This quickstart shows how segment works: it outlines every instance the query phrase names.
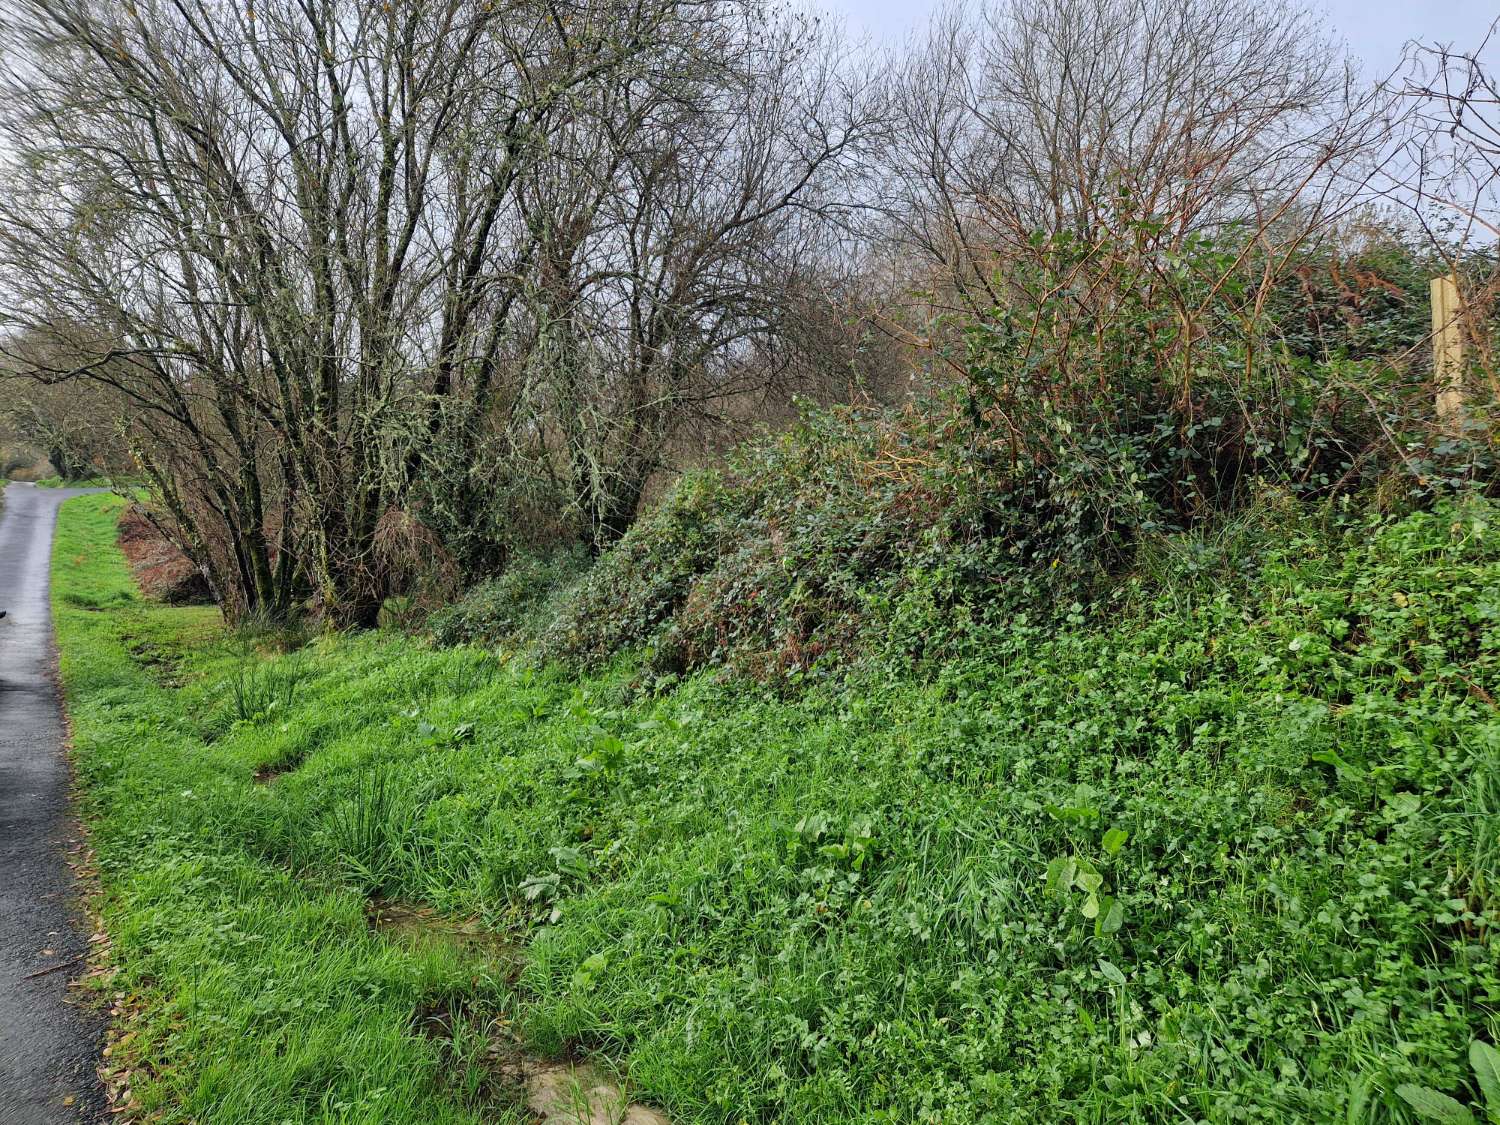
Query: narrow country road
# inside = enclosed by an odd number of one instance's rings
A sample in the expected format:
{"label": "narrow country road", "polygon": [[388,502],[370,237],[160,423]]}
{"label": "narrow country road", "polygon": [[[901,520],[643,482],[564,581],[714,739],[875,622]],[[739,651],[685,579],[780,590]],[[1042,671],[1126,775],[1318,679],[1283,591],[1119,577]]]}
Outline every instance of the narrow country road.
{"label": "narrow country road", "polygon": [[49,1125],[98,1120],[105,1102],[95,1074],[103,1020],[67,1001],[67,980],[80,972],[87,939],[75,907],[75,887],[64,855],[78,834],[69,808],[69,773],[62,746],[63,728],[58,693],[52,677],[53,651],[49,593],[50,551],[59,504],[85,490],[44,489],[14,483],[6,489],[4,513],[0,517],[0,607],[9,613],[0,623],[0,1125]]}

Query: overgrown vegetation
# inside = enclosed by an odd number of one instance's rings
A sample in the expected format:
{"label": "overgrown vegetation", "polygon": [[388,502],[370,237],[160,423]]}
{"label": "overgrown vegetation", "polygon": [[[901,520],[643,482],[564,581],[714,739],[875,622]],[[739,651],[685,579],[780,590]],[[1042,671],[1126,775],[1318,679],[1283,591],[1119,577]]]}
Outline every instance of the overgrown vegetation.
{"label": "overgrown vegetation", "polygon": [[1401,431],[1399,451],[1339,437],[1339,425],[1311,417],[1320,410],[1348,413],[1347,429],[1388,427],[1404,414],[1350,402],[1320,369],[1296,375],[1291,389],[1272,379],[1257,397],[1223,383],[1202,392],[1239,398],[1238,418],[1207,418],[1193,427],[1204,434],[1179,447],[1165,416],[1140,418],[1136,433],[1119,401],[1116,423],[1065,429],[1051,450],[1016,443],[1003,430],[975,421],[971,402],[938,399],[900,409],[811,410],[791,430],[745,443],[715,468],[690,473],[609,552],[580,577],[575,565],[526,563],[434,615],[427,628],[440,643],[502,643],[539,661],[598,666],[624,650],[641,650],[647,669],[666,675],[722,665],[769,683],[830,670],[876,652],[896,662],[942,660],[965,631],[1024,611],[1045,622],[1065,617],[1069,606],[1103,600],[1171,534],[1246,518],[1252,498],[1291,506],[1333,496],[1362,505],[1381,495],[1387,505],[1426,501],[1488,477],[1489,451],[1484,439],[1432,442],[1425,423]]}
{"label": "overgrown vegetation", "polygon": [[[6,363],[38,390],[9,418],[66,473],[128,457],[147,482],[138,523],[179,547],[149,558],[209,588],[225,619],[143,603],[123,572],[106,499],[66,507],[54,566],[63,669],[130,1037],[118,1044],[141,1111],[172,1122],[522,1120],[514,1057],[591,1057],[683,1123],[1017,1121],[1464,1120],[1493,1113],[1500,1014],[1500,589],[1494,193],[1500,182],[1495,68],[1476,54],[1411,46],[1399,80],[1363,85],[1307,11],[1250,0],[1020,0],[941,11],[898,58],[848,52],[826,23],[758,0],[403,0],[398,4],[21,1],[0,26],[10,54],[0,126],[13,153],[0,203]],[[488,936],[425,953],[370,931],[390,915]],[[1429,318],[1428,284],[1441,274],[1451,319]]]}
{"label": "overgrown vegetation", "polygon": [[[1338,503],[1260,505],[1238,520],[1159,540],[1109,598],[1042,622],[1024,607],[944,633],[944,651],[919,674],[877,660],[788,694],[706,672],[667,686],[620,659],[581,679],[387,635],[315,638],[298,654],[262,656],[261,675],[296,683],[285,704],[245,717],[233,688],[244,649],[206,642],[201,610],[146,608],[128,594],[107,499],[70,503],[56,554],[56,598],[78,763],[96,835],[123,986],[142,1007],[129,1048],[139,1097],[171,1118],[462,1120],[455,1089],[495,1089],[451,1077],[409,1020],[435,997],[464,1013],[474,1040],[513,1025],[535,1051],[592,1053],[625,1069],[640,1095],[683,1121],[1022,1121],[1044,1104],[1058,1121],[1413,1120],[1424,1091],[1485,1112],[1469,1044],[1500,1040],[1500,907],[1495,898],[1500,817],[1500,560],[1494,503],[1471,495],[1397,518]],[[412,957],[367,933],[360,905],[370,895],[413,900],[485,922],[520,947],[519,972]],[[174,653],[187,686],[169,693],[129,658],[118,638],[147,630]]]}
{"label": "overgrown vegetation", "polygon": [[646,648],[648,665],[666,674],[726,662],[763,679],[844,662],[868,643],[940,647],[957,614],[1015,607],[1041,595],[1074,589],[1099,564],[1095,556],[1068,554],[1062,570],[1062,543],[1049,552],[1033,513],[1014,503],[1012,483],[970,440],[973,431],[962,417],[936,403],[931,410],[815,412],[789,433],[741,447],[723,468],[689,476],[588,574],[541,633],[537,645],[541,658],[597,664],[625,649]]}
{"label": "overgrown vegetation", "polygon": [[435,640],[444,645],[522,643],[539,633],[561,607],[560,598],[587,569],[590,561],[582,551],[564,549],[546,557],[530,555],[514,559],[501,575],[485,581],[468,590],[463,597],[432,614],[424,623]]}

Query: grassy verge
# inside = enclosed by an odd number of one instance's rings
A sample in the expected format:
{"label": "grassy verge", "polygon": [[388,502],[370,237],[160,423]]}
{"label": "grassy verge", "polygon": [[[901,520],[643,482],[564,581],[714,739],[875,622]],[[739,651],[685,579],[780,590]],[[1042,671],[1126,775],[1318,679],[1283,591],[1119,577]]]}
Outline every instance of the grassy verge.
{"label": "grassy verge", "polygon": [[221,635],[215,610],[158,607],[137,599],[114,539],[119,499],[87,496],[65,507],[54,552],[54,605],[77,764],[105,891],[101,909],[112,938],[129,1026],[113,1062],[130,1070],[138,1109],[174,1120],[225,1122],[378,1121],[478,1121],[477,1083],[466,1088],[464,1061],[445,1056],[443,1045],[413,1033],[413,1017],[423,1004],[451,995],[487,996],[497,987],[484,966],[466,964],[440,946],[414,950],[387,943],[368,930],[360,889],[302,877],[245,832],[270,806],[231,747],[208,744],[193,709],[220,690],[214,683],[178,692],[175,679],[242,659]]}
{"label": "grassy verge", "polygon": [[[1403,1083],[1478,1103],[1467,1047],[1500,1034],[1500,717],[1500,549],[1493,506],[1477,503],[1335,533],[1309,525],[1244,545],[1216,570],[1191,543],[1109,612],[1077,611],[1061,632],[1018,619],[972,632],[930,678],[856,677],[783,695],[699,675],[657,693],[625,661],[588,678],[511,666],[478,649],[433,649],[389,635],[321,639],[276,656],[218,637],[203,611],[148,607],[134,598],[113,543],[113,499],[84,498],[65,507],[55,566],[63,669],[122,980],[138,999],[132,1042],[142,1102],[176,1120],[448,1121],[506,1112],[473,1046],[500,1019],[542,1053],[591,1053],[625,1068],[639,1092],[683,1122],[1078,1121],[1415,1120]],[[394,946],[367,932],[367,898],[404,898],[483,921],[525,949],[519,969]],[[457,1048],[415,1034],[412,1016],[439,1003],[455,1015]]]}

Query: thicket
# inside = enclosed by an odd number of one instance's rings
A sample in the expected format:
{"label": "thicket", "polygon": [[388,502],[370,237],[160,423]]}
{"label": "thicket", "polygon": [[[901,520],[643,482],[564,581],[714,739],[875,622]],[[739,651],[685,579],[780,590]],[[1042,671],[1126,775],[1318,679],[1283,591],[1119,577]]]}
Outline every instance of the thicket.
{"label": "thicket", "polygon": [[[1427,342],[1427,280],[1434,265],[1400,246],[1376,245],[1346,257],[1308,255],[1299,271],[1265,293],[1251,294],[1252,270],[1221,281],[1232,256],[1200,240],[1181,264],[1175,297],[1202,303],[1207,328],[1186,344],[1167,303],[1145,283],[1148,263],[1071,244],[1037,246],[1054,271],[1003,279],[1017,301],[969,323],[963,334],[966,381],[901,408],[809,410],[798,426],[742,445],[718,467],[690,473],[583,577],[527,569],[506,589],[530,589],[550,613],[524,623],[495,586],[486,586],[434,620],[440,640],[505,640],[539,658],[598,666],[623,650],[644,650],[647,666],[661,676],[719,664],[761,679],[797,678],[870,655],[916,663],[951,651],[967,630],[1022,612],[1062,619],[1075,604],[1107,599],[1141,559],[1174,534],[1226,524],[1271,493],[1293,506],[1338,498],[1397,511],[1421,507],[1450,492],[1494,489],[1494,435],[1488,402],[1477,396],[1461,429],[1446,428],[1435,418]],[[1056,271],[1092,267],[1103,259],[1103,277],[1017,311],[1026,298],[1058,291]],[[1106,315],[1080,306],[1080,292],[1096,294],[1113,293]],[[1242,314],[1251,298],[1271,310],[1257,317]]]}

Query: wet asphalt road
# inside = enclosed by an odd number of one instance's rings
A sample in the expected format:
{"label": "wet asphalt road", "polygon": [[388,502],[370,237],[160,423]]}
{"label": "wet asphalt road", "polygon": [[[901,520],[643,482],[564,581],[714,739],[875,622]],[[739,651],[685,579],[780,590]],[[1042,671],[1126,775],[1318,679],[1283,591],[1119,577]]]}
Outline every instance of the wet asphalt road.
{"label": "wet asphalt road", "polygon": [[75,886],[64,856],[78,835],[68,800],[69,773],[62,747],[63,726],[52,672],[54,659],[49,598],[50,549],[59,503],[83,490],[43,489],[13,483],[7,488],[0,523],[0,606],[9,613],[0,623],[0,1125],[50,1125],[99,1120],[105,1102],[95,1073],[104,1023],[99,1016],[67,1001],[67,981],[84,970],[81,961],[61,971],[34,975],[85,955],[87,932],[75,904]]}

